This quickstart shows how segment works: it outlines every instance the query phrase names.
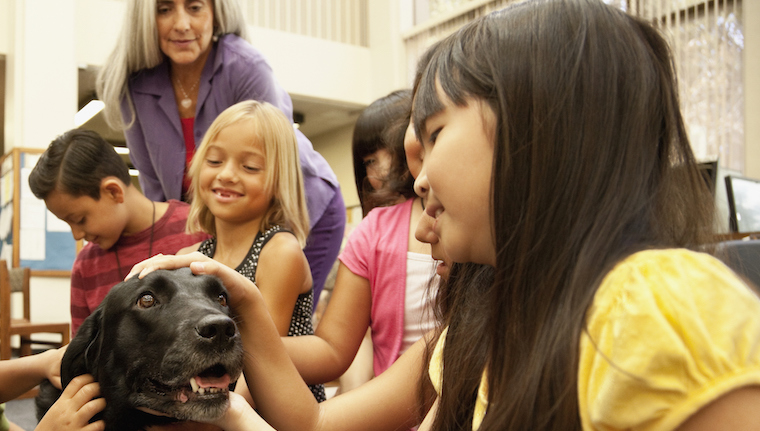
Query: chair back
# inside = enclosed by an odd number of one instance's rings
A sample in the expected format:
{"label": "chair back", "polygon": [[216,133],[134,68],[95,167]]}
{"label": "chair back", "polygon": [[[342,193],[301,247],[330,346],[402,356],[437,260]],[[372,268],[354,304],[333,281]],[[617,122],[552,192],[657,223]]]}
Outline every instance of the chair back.
{"label": "chair back", "polygon": [[[19,357],[33,354],[32,344],[52,345],[57,347],[66,344],[70,341],[70,322],[31,322],[30,285],[31,271],[28,267],[14,268],[9,269],[6,261],[0,259],[0,360],[12,358],[11,336],[19,336]],[[20,292],[23,296],[23,315],[19,318],[12,318],[11,303],[11,293]],[[43,340],[38,337],[32,338],[36,334],[60,334],[62,342]]]}
{"label": "chair back", "polygon": [[11,289],[8,268],[5,260],[0,260],[0,348],[7,350],[3,347],[4,343],[9,343],[11,331]]}
{"label": "chair back", "polygon": [[29,296],[30,290],[30,282],[31,270],[27,267],[8,268],[7,264],[5,260],[0,260],[0,284],[2,284],[2,293],[0,293],[0,300],[3,304],[2,311],[10,311],[11,294],[16,293],[21,293],[23,300],[23,319],[29,320],[30,316],[30,300]]}
{"label": "chair back", "polygon": [[8,270],[10,283],[11,293],[22,292],[28,291],[30,272],[29,268],[25,267],[21,267],[17,268],[12,268]]}
{"label": "chair back", "polygon": [[8,276],[10,289],[11,293],[21,293],[23,300],[23,319],[28,321],[31,317],[30,296],[30,286],[31,270],[27,267],[17,267],[8,269]]}
{"label": "chair back", "polygon": [[732,240],[719,243],[717,249],[719,257],[732,269],[738,274],[754,284],[756,287],[760,288],[760,240]]}

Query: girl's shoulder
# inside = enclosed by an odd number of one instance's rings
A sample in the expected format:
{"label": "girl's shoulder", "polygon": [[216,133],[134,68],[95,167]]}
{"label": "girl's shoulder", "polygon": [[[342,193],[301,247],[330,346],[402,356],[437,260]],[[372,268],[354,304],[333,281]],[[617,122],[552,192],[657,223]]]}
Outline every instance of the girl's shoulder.
{"label": "girl's shoulder", "polygon": [[604,277],[586,314],[585,326],[581,335],[578,379],[580,408],[584,428],[674,429],[695,411],[733,389],[760,381],[760,302],[757,295],[723,263],[711,255],[680,249],[640,251],[621,261]]}
{"label": "girl's shoulder", "polygon": [[683,249],[659,249],[636,252],[619,263],[604,277],[595,296],[593,307],[599,309],[607,309],[635,303],[646,304],[660,308],[675,306],[711,307],[716,301],[727,300],[735,300],[757,302],[757,297],[739,277],[721,261],[709,254]]}
{"label": "girl's shoulder", "polygon": [[275,227],[260,234],[260,237],[256,240],[262,239],[261,244],[261,258],[265,255],[270,256],[271,254],[275,258],[289,256],[294,256],[303,255],[303,251],[299,242],[295,235],[290,231],[281,227]]}
{"label": "girl's shoulder", "polygon": [[408,224],[412,211],[412,205],[415,199],[408,199],[407,201],[391,206],[373,208],[359,223],[353,232],[365,232],[365,234],[372,237],[377,235],[382,236],[392,236],[401,235],[406,242],[407,231],[399,228]]}
{"label": "girl's shoulder", "polygon": [[288,286],[301,294],[306,292],[311,288],[312,282],[308,262],[299,242],[293,233],[286,230],[278,230],[272,233],[268,241],[263,245],[258,258],[258,269],[256,273],[256,282],[261,285],[274,283],[274,285]]}
{"label": "girl's shoulder", "polygon": [[686,332],[698,326],[716,324],[723,326],[737,319],[751,318],[760,328],[760,301],[756,293],[722,262],[712,255],[683,249],[644,250],[631,255],[616,265],[603,279],[587,312],[586,323],[590,330],[603,330],[611,325],[631,325],[635,327],[654,325],[649,330],[668,331],[675,327],[683,327]]}

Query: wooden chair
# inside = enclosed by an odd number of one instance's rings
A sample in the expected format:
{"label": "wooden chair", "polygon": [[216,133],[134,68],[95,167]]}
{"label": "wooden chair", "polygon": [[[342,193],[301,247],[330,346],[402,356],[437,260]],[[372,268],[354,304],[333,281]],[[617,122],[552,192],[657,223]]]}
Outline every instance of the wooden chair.
{"label": "wooden chair", "polygon": [[[43,344],[58,347],[70,343],[70,323],[35,323],[31,321],[30,290],[30,269],[26,267],[9,269],[5,261],[0,259],[0,360],[11,359],[12,351],[10,341],[12,336],[16,335],[20,336],[20,349],[19,356],[26,356],[32,354],[32,344]],[[20,292],[23,296],[23,317],[18,319],[11,318],[11,293]],[[32,340],[32,334],[50,333],[61,335],[61,343],[41,340]]]}

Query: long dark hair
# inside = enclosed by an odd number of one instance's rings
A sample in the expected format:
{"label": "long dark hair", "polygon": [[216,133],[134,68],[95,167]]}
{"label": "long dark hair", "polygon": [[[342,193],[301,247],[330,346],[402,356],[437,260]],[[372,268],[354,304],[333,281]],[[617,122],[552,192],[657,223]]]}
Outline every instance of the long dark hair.
{"label": "long dark hair", "polygon": [[[415,196],[413,186],[414,180],[409,171],[403,145],[405,131],[409,123],[411,113],[412,93],[411,88],[394,91],[372,102],[357,119],[354,130],[352,144],[354,175],[357,189],[364,216],[374,207],[396,204],[400,198],[410,198]],[[381,149],[387,150],[391,156],[391,165],[386,178],[384,178],[384,186],[379,190],[374,190],[368,180],[363,158]]]}
{"label": "long dark hair", "polygon": [[456,277],[440,300],[445,301],[443,323],[449,327],[444,353],[444,378],[434,430],[458,430],[471,425],[475,396],[483,370],[487,370],[490,407],[480,430],[581,430],[577,396],[578,346],[586,312],[604,275],[618,262],[636,251],[652,248],[699,247],[711,237],[713,210],[709,193],[700,177],[680,115],[674,66],[667,43],[650,25],[596,0],[543,0],[522,3],[474,21],[433,47],[420,63],[412,115],[419,137],[424,135],[424,119],[441,109],[436,82],[451,101],[464,106],[470,97],[485,102],[497,117],[491,190],[492,235],[497,255],[493,283],[469,283],[468,277]]}

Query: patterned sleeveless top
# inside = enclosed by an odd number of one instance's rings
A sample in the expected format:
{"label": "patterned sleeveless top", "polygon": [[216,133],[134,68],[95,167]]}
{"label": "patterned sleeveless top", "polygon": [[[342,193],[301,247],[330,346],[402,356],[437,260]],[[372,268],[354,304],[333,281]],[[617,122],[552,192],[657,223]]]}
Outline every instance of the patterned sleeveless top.
{"label": "patterned sleeveless top", "polygon": [[[296,301],[287,336],[313,335],[314,332],[312,322],[313,289],[307,292],[299,295]],[[263,232],[258,233],[247,255],[239,266],[235,270],[254,282],[260,253],[267,242],[278,232],[290,232],[277,225]],[[216,246],[216,238],[210,238],[200,244],[198,251],[207,256],[213,258]],[[325,400],[325,393],[323,384],[309,386],[317,401],[321,402]]]}

